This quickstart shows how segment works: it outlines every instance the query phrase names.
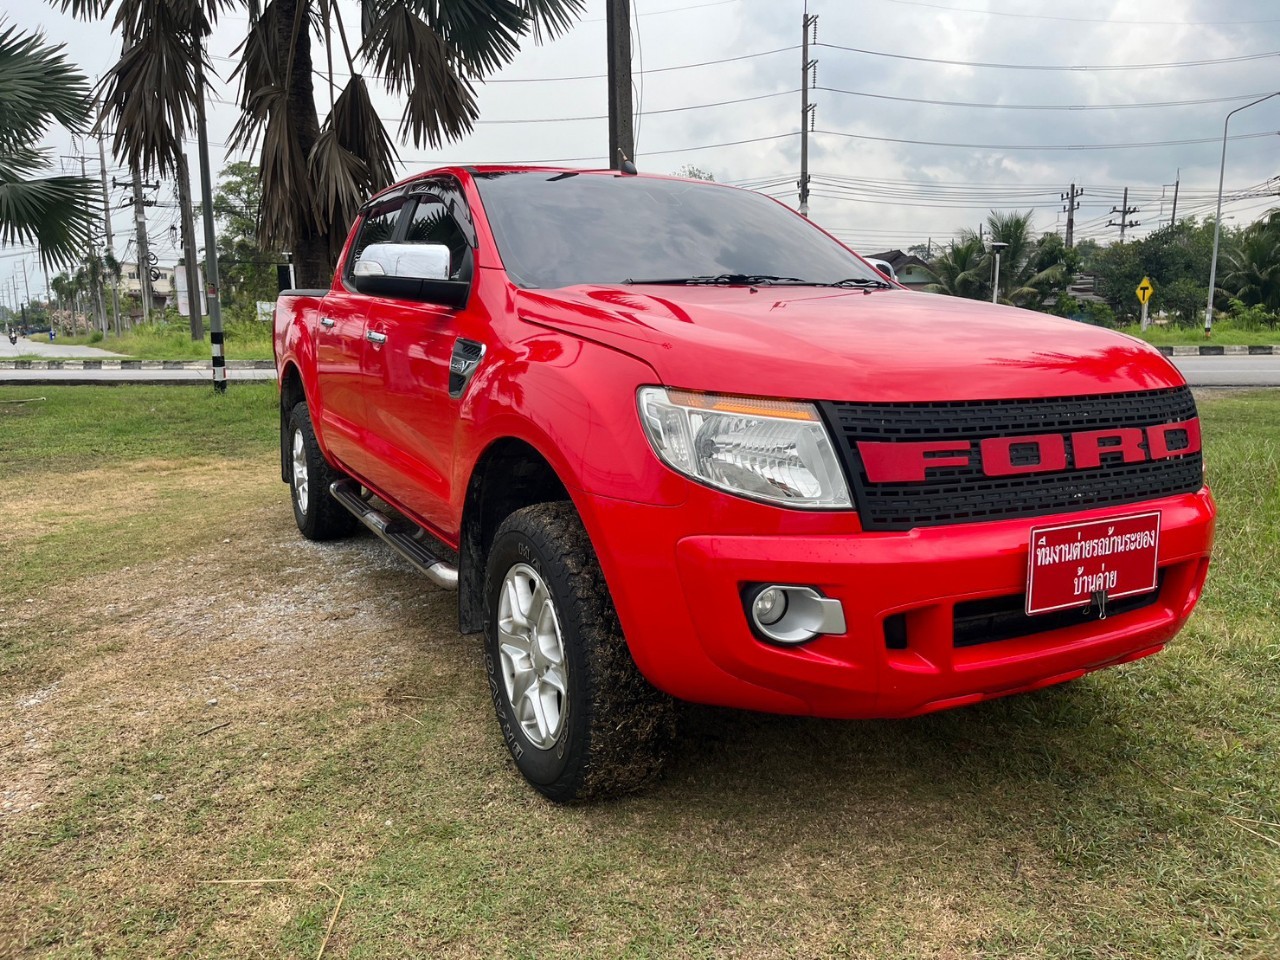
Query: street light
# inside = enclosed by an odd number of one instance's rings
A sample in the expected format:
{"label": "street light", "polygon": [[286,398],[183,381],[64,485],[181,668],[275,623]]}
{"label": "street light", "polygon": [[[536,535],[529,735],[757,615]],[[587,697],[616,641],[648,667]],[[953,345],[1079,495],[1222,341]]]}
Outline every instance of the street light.
{"label": "street light", "polygon": [[990,247],[995,254],[992,304],[998,303],[998,289],[1000,273],[1000,266],[1001,252],[1010,245],[1004,242],[991,242]]}
{"label": "street light", "polygon": [[1231,117],[1235,114],[1280,95],[1280,91],[1277,91],[1230,111],[1224,121],[1224,127],[1220,173],[1215,222],[1214,239],[1208,297],[1204,329],[1206,339],[1211,336],[1213,313],[1213,303],[1216,280],[1216,273],[1220,234],[1222,198],[1228,137],[1228,127]]}

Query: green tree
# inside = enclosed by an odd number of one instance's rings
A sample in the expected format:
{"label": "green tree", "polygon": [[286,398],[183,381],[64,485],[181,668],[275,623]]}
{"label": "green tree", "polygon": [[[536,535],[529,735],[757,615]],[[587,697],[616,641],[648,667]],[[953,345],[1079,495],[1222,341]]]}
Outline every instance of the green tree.
{"label": "green tree", "polygon": [[929,291],[977,299],[991,300],[994,274],[994,255],[987,243],[996,242],[1006,244],[1000,254],[999,302],[1041,310],[1047,302],[1056,306],[1060,294],[1066,289],[1070,273],[1077,261],[1074,252],[1066,249],[1061,237],[1051,233],[1035,237],[1031,213],[1001,213],[993,210],[988,217],[986,225],[989,242],[973,231],[962,230],[959,241],[932,262],[930,268],[938,282],[925,288]]}
{"label": "green tree", "polygon": [[[1194,324],[1207,299],[1207,285],[1212,249],[1213,221],[1201,223],[1191,217],[1153,232],[1139,241],[1121,244],[1115,243],[1098,250],[1091,260],[1091,271],[1097,275],[1099,292],[1122,320],[1135,321],[1141,309],[1134,292],[1144,276],[1150,278],[1155,288],[1150,307],[1153,312],[1164,311],[1180,323]],[[1235,232],[1224,233],[1224,251],[1234,248]],[[1191,305],[1193,287],[1201,292],[1198,310]]]}
{"label": "green tree", "polygon": [[[239,119],[228,144],[233,150],[251,149],[258,153],[262,203],[259,233],[263,249],[290,249],[298,282],[304,286],[326,286],[356,209],[368,195],[391,182],[398,160],[396,148],[370,97],[370,81],[379,83],[404,107],[398,131],[400,139],[437,148],[470,132],[480,112],[473,86],[513,59],[525,37],[555,36],[569,28],[582,11],[584,0],[360,0],[360,23],[349,28],[333,0],[49,0],[84,20],[111,18],[125,51],[103,80],[112,120],[114,155],[144,169],[172,172],[195,115],[204,40],[221,15],[236,9],[249,14],[235,72],[240,82]],[[319,76],[328,110],[323,119],[317,107],[315,80]],[[334,72],[334,58],[341,59],[347,77]]]}
{"label": "green tree", "polygon": [[692,164],[684,164],[675,172],[675,176],[692,179],[714,182],[716,177],[709,171]]}
{"label": "green tree", "polygon": [[1223,254],[1223,261],[1219,266],[1221,279],[1219,289],[1245,306],[1260,306],[1269,311],[1280,311],[1280,217],[1274,216],[1266,220],[1259,221],[1246,228],[1235,238],[1235,242]]}
{"label": "green tree", "polygon": [[990,295],[989,273],[986,268],[987,261],[983,241],[974,233],[964,232],[960,240],[938,255],[930,264],[930,270],[937,281],[924,287],[924,291],[953,296],[979,299]]}
{"label": "green tree", "polygon": [[1069,275],[1068,264],[1075,264],[1074,254],[1067,250],[1061,237],[1051,233],[1035,237],[1031,211],[1003,213],[992,211],[988,217],[987,224],[992,242],[1002,242],[1008,245],[1001,253],[1001,267],[998,298],[1001,302],[1039,310],[1047,299],[1056,302],[1057,296],[1068,284]]}
{"label": "green tree", "polygon": [[273,300],[277,291],[276,264],[284,261],[279,251],[261,247],[258,237],[262,198],[258,169],[252,162],[240,161],[226,165],[220,176],[218,188],[213,201],[213,209],[218,224],[217,245],[223,305],[230,306],[237,303],[250,306],[257,301]]}
{"label": "green tree", "polygon": [[85,178],[58,175],[42,176],[49,168],[48,156],[37,147],[52,124],[57,123],[74,133],[86,129],[91,112],[88,81],[62,55],[63,45],[48,45],[41,34],[24,34],[0,21],[0,244],[36,244],[45,267],[72,263],[87,248],[98,211],[93,183]]}

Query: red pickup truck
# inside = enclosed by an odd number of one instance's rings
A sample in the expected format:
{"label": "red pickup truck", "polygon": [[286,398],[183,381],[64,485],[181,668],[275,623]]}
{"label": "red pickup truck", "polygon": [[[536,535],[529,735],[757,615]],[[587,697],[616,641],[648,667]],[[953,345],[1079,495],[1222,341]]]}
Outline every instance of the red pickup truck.
{"label": "red pickup truck", "polygon": [[1152,348],[1129,337],[1034,312],[902,290],[813,224],[770,198],[713,183],[600,171],[486,166],[438,169],[379,193],[358,214],[330,289],[285,291],[275,313],[283,472],[301,533],[318,541],[350,533],[362,521],[440,586],[458,591],[460,630],[484,633],[486,672],[501,732],[520,772],[546,797],[566,803],[628,791],[654,777],[673,736],[674,700],[833,718],[905,717],[1055,684],[1160,651],[1192,613],[1208,569],[1216,508],[1204,481],[1196,403],[1180,374]]}

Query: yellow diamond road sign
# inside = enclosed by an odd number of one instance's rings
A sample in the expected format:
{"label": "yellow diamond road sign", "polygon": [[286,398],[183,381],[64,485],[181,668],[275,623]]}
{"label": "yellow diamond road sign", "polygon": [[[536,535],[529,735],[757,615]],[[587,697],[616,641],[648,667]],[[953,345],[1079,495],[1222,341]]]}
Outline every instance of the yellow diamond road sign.
{"label": "yellow diamond road sign", "polygon": [[1153,292],[1153,287],[1149,278],[1145,277],[1136,289],[1136,294],[1140,303],[1145,305],[1149,300]]}

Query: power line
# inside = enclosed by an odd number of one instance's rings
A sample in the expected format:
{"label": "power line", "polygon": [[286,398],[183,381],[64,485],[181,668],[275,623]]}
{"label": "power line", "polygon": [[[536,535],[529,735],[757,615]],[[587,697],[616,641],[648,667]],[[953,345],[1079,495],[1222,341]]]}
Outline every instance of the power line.
{"label": "power line", "polygon": [[[785,139],[800,136],[798,131],[719,143],[695,145],[661,150],[646,150],[643,156],[648,157],[683,153]],[[410,156],[401,158],[403,163],[424,163],[438,166],[483,165],[491,163],[501,164],[507,161],[460,161],[440,160],[435,158]],[[541,159],[524,161],[525,164],[532,166],[551,166],[561,164],[595,162],[606,159],[599,155],[582,157]]]}
{"label": "power line", "polygon": [[[798,89],[781,91],[754,96],[716,102],[645,111],[640,112],[647,116],[685,112],[739,104],[792,95],[800,91]],[[501,125],[599,121],[608,119],[607,115],[536,118],[523,118],[480,120],[475,121],[476,125]],[[211,102],[238,107],[238,103],[224,98],[210,97]],[[378,119],[386,123],[399,123],[401,118],[380,116]]]}
{"label": "power line", "polygon": [[[790,46],[714,60],[635,71],[635,73],[647,75],[680,71],[755,59],[798,50],[800,45]],[[608,74],[521,78],[471,78],[476,82],[484,84],[561,82],[606,79]],[[360,76],[386,81],[387,77],[377,73],[361,71]],[[214,56],[211,58],[232,63],[240,63],[238,59],[230,57]],[[320,70],[312,71],[323,76]]]}
{"label": "power line", "polygon": [[[1129,149],[1189,145],[1221,142],[1221,138],[1215,137],[1160,141],[1100,144],[981,144],[929,141],[880,137],[836,131],[817,130],[816,134],[853,139],[909,145],[998,150],[1044,150],[1091,151],[1113,149]],[[1274,136],[1280,131],[1267,131],[1230,137],[1231,141],[1256,139]]]}
{"label": "power line", "polygon": [[1060,65],[1012,64],[949,60],[890,53],[824,43],[818,43],[821,47],[871,56],[955,66],[1001,69],[1043,71],[1070,71],[1079,72],[1124,71],[1202,66],[1257,60],[1280,56],[1280,51],[1204,60],[1122,65]]}
{"label": "power line", "polygon": [[[712,2],[707,2],[638,13],[637,16],[649,17],[677,13],[682,13],[692,10],[726,5],[743,1],[741,0],[712,0]],[[583,18],[579,23],[605,22],[605,18]]]}
{"label": "power line", "polygon": [[1013,110],[1078,111],[1176,107],[1183,106],[1223,103],[1256,98],[1264,94],[1251,94],[1225,97],[1153,102],[1067,105],[1055,104],[1015,104],[970,102],[904,97],[822,86],[814,89],[822,91],[845,95],[908,103],[952,107]]}
{"label": "power line", "polygon": [[965,13],[1026,19],[1101,24],[1108,24],[1148,26],[1221,26],[1278,23],[1280,19],[1274,18],[1268,19],[1221,21],[1176,21],[1100,19],[1031,14],[948,6],[916,0],[888,0],[888,2],[934,9],[955,13]]}

